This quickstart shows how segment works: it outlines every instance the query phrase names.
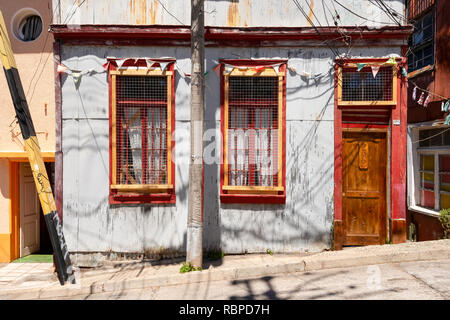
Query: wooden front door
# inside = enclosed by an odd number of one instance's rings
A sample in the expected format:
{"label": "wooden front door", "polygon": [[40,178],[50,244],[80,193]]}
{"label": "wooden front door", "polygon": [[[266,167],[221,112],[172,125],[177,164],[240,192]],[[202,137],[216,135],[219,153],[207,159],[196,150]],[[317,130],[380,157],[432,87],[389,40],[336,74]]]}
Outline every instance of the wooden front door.
{"label": "wooden front door", "polygon": [[384,244],[386,240],[386,170],[387,156],[386,133],[382,132],[343,132],[343,146],[342,150],[343,164],[342,206],[344,235],[343,245],[359,245]]}
{"label": "wooden front door", "polygon": [[30,166],[28,163],[20,163],[19,167],[20,195],[20,220],[20,258],[40,250],[40,204],[34,180]]}

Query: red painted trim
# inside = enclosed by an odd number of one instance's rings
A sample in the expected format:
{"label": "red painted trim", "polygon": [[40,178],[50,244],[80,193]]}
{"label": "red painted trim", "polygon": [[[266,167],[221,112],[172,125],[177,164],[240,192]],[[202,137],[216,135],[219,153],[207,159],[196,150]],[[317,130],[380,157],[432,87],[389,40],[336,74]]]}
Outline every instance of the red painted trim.
{"label": "red painted trim", "polygon": [[[220,177],[220,199],[222,203],[254,203],[277,204],[285,204],[286,200],[286,75],[283,80],[283,91],[282,114],[282,147],[282,184],[285,190],[281,193],[272,195],[262,194],[238,194],[223,190],[224,180],[224,163],[225,161],[223,139],[221,145],[221,154]],[[224,138],[224,77],[223,75],[225,63],[238,66],[250,66],[269,65],[281,63],[280,72],[286,72],[286,64],[287,60],[257,60],[235,59],[220,59],[219,62],[221,63],[220,72],[221,76],[220,91],[221,117],[221,133]]]}
{"label": "red painted trim", "polygon": [[228,194],[220,193],[220,199],[221,203],[229,203],[252,204],[286,204],[286,194],[280,195],[263,195],[257,194],[259,195],[236,194]]}
{"label": "red painted trim", "polygon": [[[379,28],[344,26],[338,29],[334,27],[317,27],[321,34],[320,36],[315,29],[310,27],[217,27],[205,26],[205,46],[223,45],[242,46],[242,42],[249,44],[258,44],[262,46],[281,41],[304,40],[323,41],[323,37],[342,41],[342,31],[355,42],[362,40],[395,39],[405,40],[412,32],[412,26],[387,26]],[[152,45],[169,45],[190,46],[190,26],[152,25],[82,25],[78,27],[52,24],[49,28],[55,39],[62,39],[66,41],[79,43],[87,41],[108,44],[115,44],[111,41],[125,41],[122,45],[132,45],[138,43]]]}
{"label": "red painted trim", "polygon": [[[406,79],[398,72],[397,74],[400,80],[397,83],[397,104],[390,110],[391,138],[389,142],[391,146],[391,156],[390,160],[391,166],[391,170],[390,174],[391,178],[390,184],[391,188],[391,219],[406,219],[406,127],[407,123],[406,114],[406,101],[407,97],[406,86]],[[335,183],[334,196],[334,203],[335,207],[334,214],[334,220],[342,220],[342,128],[388,128],[385,124],[342,123],[342,109],[338,107],[337,94],[337,64],[335,70],[335,117],[334,121],[335,127],[335,154],[334,179]],[[340,60],[340,62],[374,62],[386,60],[386,58],[379,59],[352,59]],[[400,67],[402,66],[406,68],[406,58],[397,58]],[[393,124],[393,119],[401,121],[399,126]],[[402,48],[402,53],[405,53],[405,48]],[[361,122],[367,118],[360,118]]]}
{"label": "red painted trim", "polygon": [[375,124],[357,123],[347,123],[343,122],[342,124],[342,128],[345,129],[351,128],[366,129],[386,129],[388,128],[388,124]]}
{"label": "red painted trim", "polygon": [[61,225],[63,222],[63,163],[62,140],[62,96],[61,75],[57,71],[57,65],[61,63],[60,50],[60,44],[59,40],[55,40],[53,44],[54,66],[55,104],[55,177],[54,185],[55,191],[55,202]]}
{"label": "red painted trim", "polygon": [[[400,125],[394,125],[391,120],[391,205],[391,219],[406,219],[406,177],[407,165],[406,161],[407,117],[407,89],[406,85],[407,81],[399,72],[398,78],[399,80],[397,90],[398,94],[397,107],[392,110],[392,120],[401,120],[400,121]],[[407,67],[405,57],[400,65],[400,66]]]}
{"label": "red painted trim", "polygon": [[338,65],[335,63],[334,86],[334,151],[334,220],[342,220],[342,110],[338,106]]}
{"label": "red painted trim", "polygon": [[[173,189],[166,193],[144,194],[117,194],[117,191],[112,190],[109,187],[109,204],[143,204],[147,203],[158,204],[172,204],[176,203],[175,178],[176,173],[175,170],[175,76],[172,76],[171,81],[171,128],[172,132],[168,133],[171,137],[171,168],[172,172],[171,179],[168,183],[174,185]],[[111,98],[112,96],[111,77],[110,70],[116,70],[117,66],[113,59],[109,59],[110,62],[108,70],[108,81],[109,103],[109,113],[112,114],[112,102]],[[112,139],[111,141],[112,133],[112,117],[109,117],[109,167],[112,168]],[[157,62],[159,61],[164,62],[168,61],[172,62],[176,61],[173,59],[152,59],[150,60]],[[167,71],[174,71],[175,63],[170,63],[167,67]],[[112,169],[109,172],[109,185],[112,185]],[[136,65],[143,66],[144,60],[138,60]],[[131,65],[131,60],[123,64],[123,66]]]}

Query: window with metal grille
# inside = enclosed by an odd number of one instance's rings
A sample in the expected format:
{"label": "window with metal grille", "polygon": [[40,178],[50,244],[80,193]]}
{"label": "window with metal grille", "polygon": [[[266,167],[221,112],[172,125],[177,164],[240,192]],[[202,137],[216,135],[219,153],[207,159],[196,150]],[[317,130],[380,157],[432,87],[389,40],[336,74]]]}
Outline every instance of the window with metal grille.
{"label": "window with metal grille", "polygon": [[[397,72],[396,68],[381,61],[373,62],[362,61],[357,63],[349,62],[338,68],[337,88],[338,98],[338,104],[342,106],[373,106],[378,105],[382,106],[395,105],[397,102]],[[366,63],[366,65],[358,70],[358,65]],[[373,72],[372,67],[378,67],[378,72]]]}
{"label": "window with metal grille", "polygon": [[238,186],[277,186],[278,166],[278,83],[278,77],[230,77],[229,81],[228,114],[228,177],[229,185]]}
{"label": "window with metal grille", "polygon": [[342,101],[391,101],[393,97],[392,67],[384,67],[379,70],[374,78],[371,68],[366,67],[359,71],[355,70],[344,70],[342,84]]}
{"label": "window with metal grille", "polygon": [[432,10],[414,22],[414,33],[409,37],[408,71],[411,72],[434,64],[434,11]]}
{"label": "window with metal grille", "polygon": [[237,68],[223,76],[223,108],[224,154],[222,195],[238,194],[241,196],[247,194],[279,195],[284,194],[283,164],[284,158],[283,151],[283,114],[285,99],[284,80],[284,72],[268,67],[262,71],[260,66],[257,70],[251,67],[245,68]]}
{"label": "window with metal grille", "polygon": [[112,126],[111,130],[112,154],[112,165],[111,188],[116,195],[120,195],[133,193],[142,195],[156,193],[164,193],[171,192],[173,188],[171,154],[172,92],[172,72],[156,70],[126,70],[122,71],[110,71],[111,77]]}
{"label": "window with metal grille", "polygon": [[115,183],[128,185],[133,184],[167,184],[167,80],[165,76],[154,76],[150,77],[140,76],[118,76],[116,80],[116,106],[117,124],[116,128],[117,140],[117,179]]}

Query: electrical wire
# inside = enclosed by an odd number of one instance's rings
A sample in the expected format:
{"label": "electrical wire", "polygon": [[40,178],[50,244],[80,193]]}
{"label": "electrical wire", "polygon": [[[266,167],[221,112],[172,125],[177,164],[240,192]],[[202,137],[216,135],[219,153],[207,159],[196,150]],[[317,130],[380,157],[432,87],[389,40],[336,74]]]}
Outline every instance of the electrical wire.
{"label": "electrical wire", "polygon": [[445,97],[430,91],[423,89],[416,84],[416,83],[411,80],[407,79],[409,80],[407,81],[411,83],[420,90],[428,93],[429,94],[442,98],[444,100],[450,100],[450,98]]}
{"label": "electrical wire", "polygon": [[346,7],[342,4],[336,0],[332,0],[332,1],[337,3],[340,6],[349,12],[358,17],[364,20],[381,24],[395,24],[392,22],[385,22],[372,20],[364,17],[354,12]]}
{"label": "electrical wire", "polygon": [[315,30],[316,32],[327,45],[332,52],[335,56],[339,56],[340,54],[338,49],[336,48],[334,48],[329,44],[328,39],[324,38],[324,37],[320,32],[313,22],[308,16],[300,4],[297,0],[292,0],[302,14],[305,18],[311,25]]}
{"label": "electrical wire", "polygon": [[[389,17],[396,23],[401,27],[402,26],[400,22],[396,20],[392,13],[391,12],[387,7],[383,1],[381,0],[375,0],[375,1],[383,6],[383,8],[380,7],[380,9],[384,11],[388,16]],[[385,10],[382,9],[384,8]]]}

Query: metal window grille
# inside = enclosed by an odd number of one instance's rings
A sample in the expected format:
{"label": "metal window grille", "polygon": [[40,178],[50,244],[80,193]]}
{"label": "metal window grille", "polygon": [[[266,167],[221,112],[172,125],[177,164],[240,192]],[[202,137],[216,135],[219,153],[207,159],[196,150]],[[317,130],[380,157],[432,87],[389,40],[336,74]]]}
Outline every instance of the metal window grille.
{"label": "metal window grille", "polygon": [[167,179],[167,95],[167,76],[116,76],[116,95],[117,143],[117,184],[167,184]]}
{"label": "metal window grille", "polygon": [[342,80],[342,101],[391,101],[393,98],[393,73],[391,67],[384,67],[380,68],[375,78],[370,67],[362,68],[359,72],[356,70],[344,70]]}
{"label": "metal window grille", "polygon": [[278,186],[278,180],[278,96],[278,77],[267,77],[229,76],[228,107],[228,177],[229,185],[236,186]]}

